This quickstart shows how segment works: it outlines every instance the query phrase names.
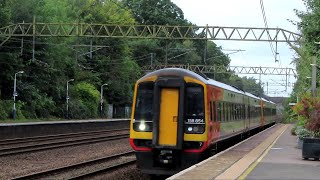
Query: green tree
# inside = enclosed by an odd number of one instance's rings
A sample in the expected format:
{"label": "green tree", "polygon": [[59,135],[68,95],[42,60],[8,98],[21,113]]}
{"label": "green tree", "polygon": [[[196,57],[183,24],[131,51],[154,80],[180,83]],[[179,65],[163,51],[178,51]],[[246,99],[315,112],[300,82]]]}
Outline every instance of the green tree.
{"label": "green tree", "polygon": [[11,14],[9,4],[8,6],[9,2],[7,0],[4,0],[0,1],[0,27],[2,27],[9,24],[10,20],[10,18]]}
{"label": "green tree", "polygon": [[78,104],[74,103],[70,106],[70,111],[74,118],[84,118],[89,117],[93,118],[97,117],[98,113],[98,107],[99,103],[100,95],[99,91],[95,88],[95,86],[89,83],[85,82],[80,82],[75,85],[73,89],[74,89],[73,98],[75,98]]}
{"label": "green tree", "polygon": [[248,92],[257,96],[260,97],[262,96],[264,92],[263,89],[260,84],[259,84],[255,81],[257,80],[252,77],[240,77],[236,75],[232,74],[230,78],[228,83],[227,84],[231,85],[240,89],[246,92]]}
{"label": "green tree", "polygon": [[123,0],[123,2],[133,13],[136,20],[139,24],[154,25],[167,25],[165,24],[172,25],[179,25],[188,24],[187,20],[184,17],[183,11],[175,4],[169,0]]}

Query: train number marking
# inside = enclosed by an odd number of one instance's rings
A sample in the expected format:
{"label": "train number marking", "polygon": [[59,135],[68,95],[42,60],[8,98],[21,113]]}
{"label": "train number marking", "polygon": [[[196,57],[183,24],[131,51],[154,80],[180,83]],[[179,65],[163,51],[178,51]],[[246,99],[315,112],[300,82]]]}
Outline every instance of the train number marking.
{"label": "train number marking", "polygon": [[186,122],[188,124],[204,124],[204,119],[196,118],[197,119],[189,118],[188,118]]}

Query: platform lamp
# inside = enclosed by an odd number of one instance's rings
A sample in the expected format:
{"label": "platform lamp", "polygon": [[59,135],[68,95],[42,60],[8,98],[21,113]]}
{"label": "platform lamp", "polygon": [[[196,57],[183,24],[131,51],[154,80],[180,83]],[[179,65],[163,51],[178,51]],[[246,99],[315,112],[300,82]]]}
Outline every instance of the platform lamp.
{"label": "platform lamp", "polygon": [[69,96],[69,82],[75,81],[73,80],[75,79],[71,79],[67,81],[67,88],[66,103],[66,111],[67,115],[66,113],[66,118],[69,119],[69,105],[68,105],[70,97]]}
{"label": "platform lamp", "polygon": [[106,83],[102,85],[101,84],[101,89],[100,94],[101,92],[100,97],[100,115],[102,118],[103,112],[103,87],[109,85]]}
{"label": "platform lamp", "polygon": [[13,98],[14,101],[13,106],[13,118],[15,121],[16,117],[16,103],[15,105],[16,96],[18,96],[16,89],[16,78],[18,74],[23,74],[24,72],[25,71],[20,71],[16,73],[15,74],[14,79],[14,83]]}

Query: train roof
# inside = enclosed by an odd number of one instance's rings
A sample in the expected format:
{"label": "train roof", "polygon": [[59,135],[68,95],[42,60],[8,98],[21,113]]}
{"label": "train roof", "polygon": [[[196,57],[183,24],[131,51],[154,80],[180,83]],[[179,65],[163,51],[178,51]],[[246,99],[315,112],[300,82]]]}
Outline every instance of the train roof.
{"label": "train roof", "polygon": [[206,84],[208,84],[225,89],[230,91],[248,96],[252,98],[260,100],[260,99],[266,102],[267,102],[275,104],[271,101],[269,101],[263,98],[259,97],[247,92],[245,92],[234,87],[218,81],[211,79],[207,78],[204,74],[203,76],[189,70],[184,69],[180,68],[166,68],[158,70],[157,70],[147,74],[138,80],[139,81],[141,81],[147,78],[154,76],[172,76],[181,77],[188,76],[198,80]]}
{"label": "train roof", "polygon": [[198,80],[202,81],[202,82],[207,84],[207,79],[196,73],[185,69],[177,68],[166,68],[158,70],[149,73],[144,76],[137,81],[140,81],[153,76],[172,76],[181,77],[188,76]]}
{"label": "train roof", "polygon": [[264,98],[261,99],[267,102],[273,104],[277,104],[273,102]]}

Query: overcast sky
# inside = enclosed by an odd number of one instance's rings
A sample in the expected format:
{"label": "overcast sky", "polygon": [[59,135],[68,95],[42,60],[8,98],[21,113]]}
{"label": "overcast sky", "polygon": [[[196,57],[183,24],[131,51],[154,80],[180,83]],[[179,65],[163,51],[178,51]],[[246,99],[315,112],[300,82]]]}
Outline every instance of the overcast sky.
{"label": "overcast sky", "polygon": [[[244,27],[265,27],[260,4],[260,0],[171,0],[183,10],[186,19],[198,25]],[[275,63],[275,59],[272,53],[270,46],[268,42],[256,42],[234,41],[214,41],[218,46],[222,46],[223,49],[240,49],[245,51],[228,55],[231,59],[231,66],[250,66],[294,68],[290,63],[295,55],[294,51],[290,49],[286,43],[278,43],[279,63]],[[293,32],[299,33],[296,26],[287,20],[299,21],[293,9],[306,10],[302,0],[264,0],[263,2],[268,25],[268,27],[273,28],[278,27]],[[289,96],[293,88],[288,88],[286,93],[284,86],[272,86],[280,83],[285,84],[286,76],[278,76],[262,75],[261,79],[263,83],[269,82],[268,95],[273,96]],[[295,82],[295,77],[289,77],[288,81],[290,84]],[[265,84],[264,90],[267,92],[267,88]],[[228,51],[223,51],[227,54],[231,52]],[[242,76],[252,76],[254,75],[239,75]],[[254,76],[257,80],[260,76]],[[272,44],[275,48],[275,43]]]}

